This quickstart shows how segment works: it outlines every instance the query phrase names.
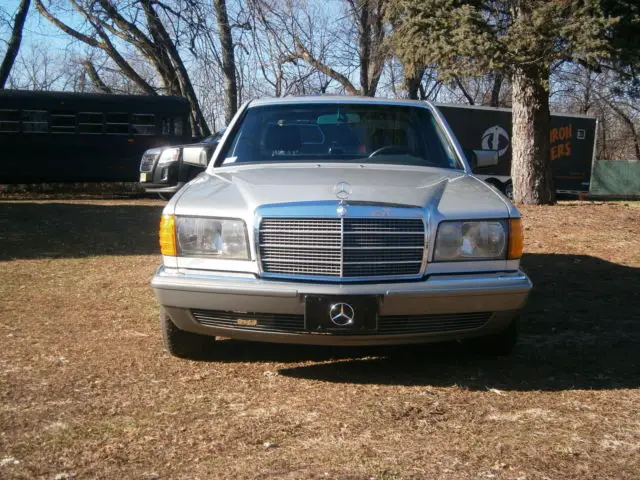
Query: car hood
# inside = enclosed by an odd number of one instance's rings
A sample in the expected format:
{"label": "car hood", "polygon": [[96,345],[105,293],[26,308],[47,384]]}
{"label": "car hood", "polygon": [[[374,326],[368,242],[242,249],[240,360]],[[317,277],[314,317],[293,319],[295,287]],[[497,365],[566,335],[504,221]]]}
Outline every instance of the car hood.
{"label": "car hood", "polygon": [[339,164],[300,164],[272,165],[250,165],[218,168],[213,174],[203,173],[187,185],[167,206],[165,212],[180,215],[217,216],[250,219],[257,208],[264,205],[303,202],[334,201],[339,202],[335,192],[336,184],[343,181],[350,183],[351,193],[346,202],[389,204],[418,207],[430,210],[431,214],[447,218],[486,218],[507,217],[510,213],[510,204],[495,190],[485,183],[460,171],[434,168],[379,165]]}

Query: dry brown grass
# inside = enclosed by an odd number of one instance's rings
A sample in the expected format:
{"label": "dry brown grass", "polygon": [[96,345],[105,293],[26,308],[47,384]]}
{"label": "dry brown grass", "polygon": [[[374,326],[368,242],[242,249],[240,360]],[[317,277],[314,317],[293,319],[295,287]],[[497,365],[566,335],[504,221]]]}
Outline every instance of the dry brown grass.
{"label": "dry brown grass", "polygon": [[565,203],[556,207],[523,207],[527,236],[525,266],[537,287],[531,297],[519,347],[511,358],[495,360],[470,356],[456,345],[375,349],[335,349],[223,342],[211,362],[181,361],[162,353],[157,322],[158,310],[148,283],[158,262],[155,234],[161,201],[49,201],[0,203],[0,478],[241,478],[338,478],[345,479],[450,478],[541,479],[638,478],[640,470],[640,348],[640,210],[635,203]]}

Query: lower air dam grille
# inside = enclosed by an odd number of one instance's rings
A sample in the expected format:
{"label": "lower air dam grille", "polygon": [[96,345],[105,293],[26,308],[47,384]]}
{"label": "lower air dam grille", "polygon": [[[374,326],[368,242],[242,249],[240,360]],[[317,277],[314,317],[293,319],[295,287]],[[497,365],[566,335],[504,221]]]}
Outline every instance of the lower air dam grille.
{"label": "lower air dam grille", "polygon": [[[492,312],[472,312],[472,313],[387,316],[379,316],[378,321],[378,329],[374,331],[366,331],[365,335],[393,335],[442,333],[477,329],[483,326],[490,318]],[[249,313],[203,310],[191,310],[194,317],[201,325],[247,331],[291,333],[305,333],[304,315],[286,314]],[[332,331],[332,335],[364,333],[352,330],[339,331]]]}

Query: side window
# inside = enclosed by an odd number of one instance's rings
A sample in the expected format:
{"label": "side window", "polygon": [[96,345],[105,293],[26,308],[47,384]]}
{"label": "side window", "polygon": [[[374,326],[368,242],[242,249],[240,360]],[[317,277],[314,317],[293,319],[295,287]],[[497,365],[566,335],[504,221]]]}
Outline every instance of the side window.
{"label": "side window", "polygon": [[129,135],[129,113],[105,113],[105,133],[113,135]]}
{"label": "side window", "polygon": [[173,118],[171,117],[163,117],[162,120],[162,135],[167,136],[169,135],[173,135]]}
{"label": "side window", "polygon": [[182,136],[183,132],[183,121],[182,117],[162,117],[162,135],[171,135]]}
{"label": "side window", "polygon": [[75,112],[63,111],[52,111],[50,119],[51,119],[51,132],[54,134],[71,134],[75,133],[76,129],[76,116]]}
{"label": "side window", "polygon": [[20,114],[18,110],[0,109],[0,132],[7,133],[15,133],[19,132]]}
{"label": "side window", "polygon": [[144,135],[149,136],[155,134],[156,126],[155,121],[155,115],[151,114],[132,114],[132,119],[133,135]]}
{"label": "side window", "polygon": [[48,133],[49,129],[49,125],[48,112],[44,110],[22,110],[22,117],[23,133]]}
{"label": "side window", "polygon": [[79,112],[78,115],[78,130],[80,134],[103,134],[103,114],[100,112]]}

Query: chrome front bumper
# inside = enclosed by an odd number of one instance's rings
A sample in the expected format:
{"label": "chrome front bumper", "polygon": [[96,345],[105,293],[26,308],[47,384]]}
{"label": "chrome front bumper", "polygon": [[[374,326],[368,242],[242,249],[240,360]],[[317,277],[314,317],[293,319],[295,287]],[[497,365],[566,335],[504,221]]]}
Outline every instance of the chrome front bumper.
{"label": "chrome front bumper", "polygon": [[[231,274],[171,269],[160,266],[151,282],[159,302],[167,311],[175,324],[181,329],[201,334],[270,342],[331,345],[366,345],[414,343],[451,340],[488,334],[504,328],[524,305],[533,284],[523,272],[509,272],[454,275],[432,275],[423,281],[370,284],[298,283],[260,279],[250,274]],[[197,321],[191,310],[297,315],[304,315],[305,298],[309,295],[338,297],[360,295],[377,296],[379,300],[379,313],[380,317],[492,312],[488,320],[481,328],[440,332],[384,335],[378,334],[344,334],[299,332],[291,333],[249,330],[240,325],[230,328],[205,326]]]}

